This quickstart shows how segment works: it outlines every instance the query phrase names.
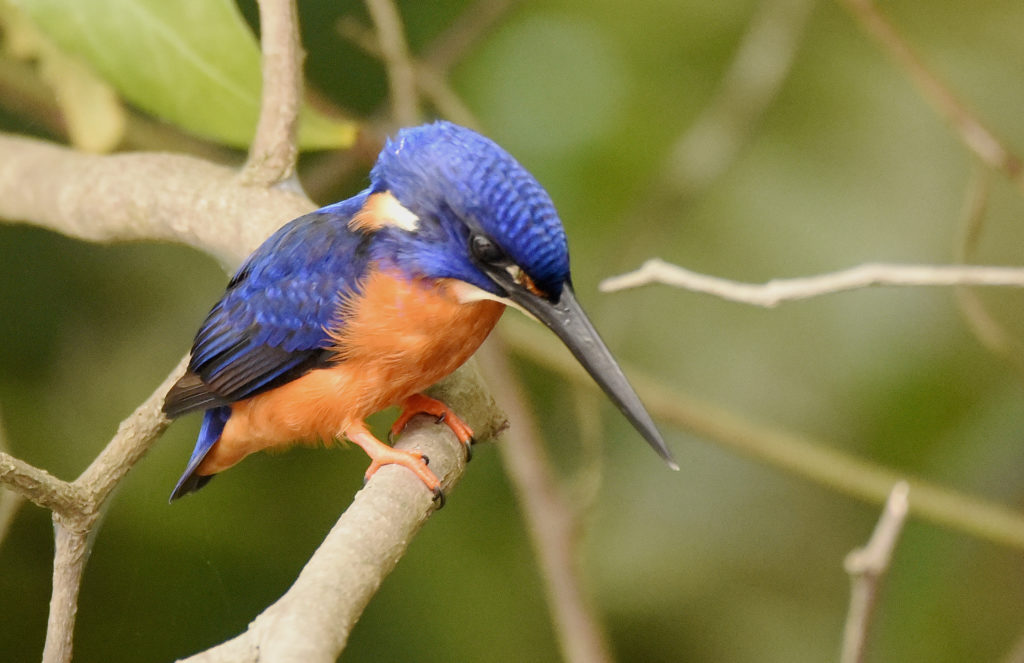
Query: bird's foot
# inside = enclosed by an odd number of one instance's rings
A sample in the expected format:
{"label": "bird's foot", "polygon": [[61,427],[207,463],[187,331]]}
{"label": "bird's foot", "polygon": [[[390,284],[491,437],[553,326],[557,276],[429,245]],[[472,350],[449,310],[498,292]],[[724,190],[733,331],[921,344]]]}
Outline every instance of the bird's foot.
{"label": "bird's foot", "polygon": [[464,446],[467,463],[472,457],[472,446],[475,442],[473,431],[452,409],[442,402],[421,394],[416,394],[405,399],[402,404],[402,411],[392,426],[389,433],[389,439],[393,439],[402,432],[412,418],[419,414],[428,414],[437,418],[438,423],[445,423]]}
{"label": "bird's foot", "polygon": [[365,426],[358,426],[346,431],[345,437],[361,447],[371,459],[371,463],[364,476],[364,480],[368,481],[382,466],[392,464],[400,465],[412,471],[426,486],[433,494],[439,510],[445,503],[445,497],[441,487],[441,483],[437,476],[428,468],[429,459],[420,452],[395,449],[376,439]]}

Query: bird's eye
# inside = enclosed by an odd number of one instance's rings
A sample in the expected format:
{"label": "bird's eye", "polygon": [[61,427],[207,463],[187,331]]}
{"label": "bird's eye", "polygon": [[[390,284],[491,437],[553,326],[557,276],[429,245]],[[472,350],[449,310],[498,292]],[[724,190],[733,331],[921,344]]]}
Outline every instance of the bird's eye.
{"label": "bird's eye", "polygon": [[486,236],[481,234],[473,234],[470,238],[470,249],[474,257],[483,263],[493,265],[501,262],[507,259],[506,255],[500,247]]}

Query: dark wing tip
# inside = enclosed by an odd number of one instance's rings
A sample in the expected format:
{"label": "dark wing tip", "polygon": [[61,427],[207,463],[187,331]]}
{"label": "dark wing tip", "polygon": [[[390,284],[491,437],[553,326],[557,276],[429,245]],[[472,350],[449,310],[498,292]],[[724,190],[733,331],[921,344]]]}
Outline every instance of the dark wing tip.
{"label": "dark wing tip", "polygon": [[173,418],[189,412],[225,404],[223,399],[213,392],[209,388],[196,373],[189,371],[172,386],[165,397],[162,409],[168,417]]}
{"label": "dark wing tip", "polygon": [[170,503],[184,496],[197,491],[203,487],[213,479],[215,475],[199,475],[194,472],[186,476],[183,476],[175,487],[170,496],[168,502]]}

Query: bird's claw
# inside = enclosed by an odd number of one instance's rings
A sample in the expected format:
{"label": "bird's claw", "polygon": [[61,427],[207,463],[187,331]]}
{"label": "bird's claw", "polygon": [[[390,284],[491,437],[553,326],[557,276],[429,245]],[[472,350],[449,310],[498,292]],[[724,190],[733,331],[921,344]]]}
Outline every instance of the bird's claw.
{"label": "bird's claw", "polygon": [[440,510],[444,507],[446,502],[446,498],[443,490],[439,487],[435,487],[433,490],[433,500],[437,505],[436,510]]}

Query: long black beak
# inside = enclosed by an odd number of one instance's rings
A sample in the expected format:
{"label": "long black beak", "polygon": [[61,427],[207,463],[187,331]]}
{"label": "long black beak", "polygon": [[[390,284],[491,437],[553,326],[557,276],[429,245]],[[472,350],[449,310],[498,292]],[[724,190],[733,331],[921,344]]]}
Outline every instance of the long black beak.
{"label": "long black beak", "polygon": [[555,303],[516,284],[512,284],[505,273],[499,282],[504,286],[510,299],[534,316],[552,330],[563,342],[576,358],[656,452],[675,470],[679,468],[652,419],[588,317],[579,304],[569,283],[564,284],[559,300]]}

